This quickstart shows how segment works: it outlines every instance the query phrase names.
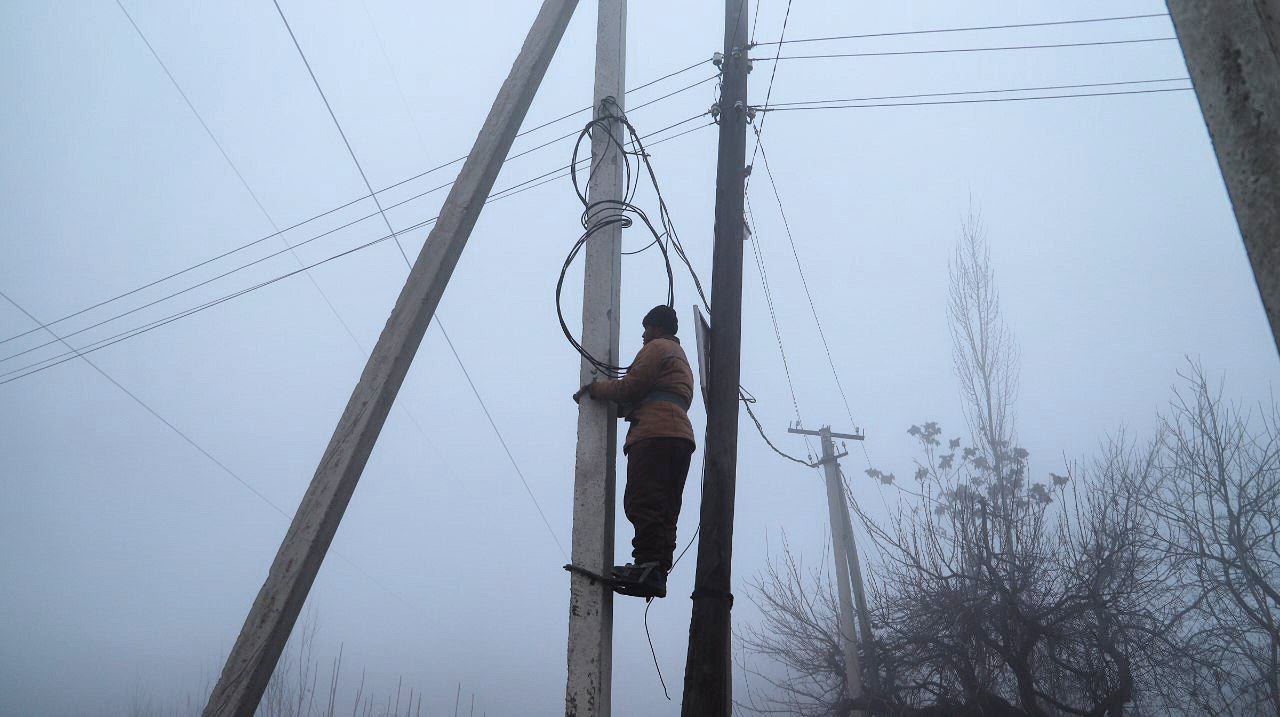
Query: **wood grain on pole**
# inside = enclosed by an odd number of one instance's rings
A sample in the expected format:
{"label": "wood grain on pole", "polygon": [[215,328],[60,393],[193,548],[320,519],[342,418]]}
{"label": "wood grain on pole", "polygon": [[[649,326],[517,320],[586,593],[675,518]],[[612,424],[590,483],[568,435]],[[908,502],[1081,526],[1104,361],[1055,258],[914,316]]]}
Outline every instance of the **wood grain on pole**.
{"label": "wood grain on pole", "polygon": [[497,175],[574,10],[578,0],[545,0],[421,251],[370,356],[212,692],[203,714],[248,717],[253,715],[308,594],[392,404]]}
{"label": "wood grain on pole", "polygon": [[[575,462],[571,558],[574,564],[607,576],[613,564],[616,481],[617,420],[613,403],[584,399],[579,402],[577,448]],[[565,709],[566,717],[603,717],[610,714],[613,605],[613,591],[577,573],[570,573],[569,615]],[[594,356],[618,366],[622,225],[613,224],[597,231],[585,246],[582,346]],[[624,108],[626,33],[626,0],[598,0],[594,116],[599,118],[606,98],[611,98],[615,112]],[[623,199],[625,160],[621,153],[623,126],[614,120],[606,131],[592,131],[592,161],[587,194],[589,202]],[[603,378],[584,357],[580,369],[580,384]],[[613,209],[597,214],[601,218],[614,215]]]}
{"label": "wood grain on pole", "polygon": [[1280,349],[1280,0],[1168,0],[1167,3],[1253,270],[1257,287],[1276,342]]}
{"label": "wood grain on pole", "polygon": [[704,484],[700,517],[700,531],[682,709],[684,717],[728,717],[732,710],[731,619],[731,566],[738,434],[741,333],[747,82],[747,16],[745,0],[726,0],[726,16],[717,173],[710,324],[710,384],[704,452]]}

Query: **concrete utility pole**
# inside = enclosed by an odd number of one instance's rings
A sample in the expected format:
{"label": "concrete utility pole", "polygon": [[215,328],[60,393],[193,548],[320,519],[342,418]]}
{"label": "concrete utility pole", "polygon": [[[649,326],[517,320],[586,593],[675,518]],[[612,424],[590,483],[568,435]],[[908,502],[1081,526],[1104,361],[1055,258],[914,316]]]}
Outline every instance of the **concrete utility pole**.
{"label": "concrete utility pole", "polygon": [[[579,402],[578,433],[575,468],[571,562],[598,574],[609,575],[613,563],[617,436],[617,421],[612,403],[584,399]],[[565,717],[604,717],[611,713],[612,589],[577,573],[570,573],[570,590]],[[590,354],[618,366],[622,225],[612,224],[597,231],[586,245],[581,344]],[[626,0],[599,0],[594,91],[595,117],[623,111],[625,90]],[[613,119],[606,127],[608,131],[593,130],[591,170],[587,193],[589,202],[623,199],[625,158],[617,149],[623,141],[622,123]],[[602,377],[585,358],[581,360],[580,385]],[[594,212],[593,222],[618,213],[611,206]]]}
{"label": "concrete utility pole", "polygon": [[448,195],[360,377],[208,701],[203,715],[251,717],[256,711],[263,692],[301,610],[380,431],[447,284],[573,12],[578,0],[544,0],[511,70],[498,93],[472,149]]}
{"label": "concrete utility pole", "polygon": [[[848,452],[835,453],[833,438],[864,440],[863,434],[849,434],[833,433],[828,425],[818,430],[808,430],[795,426],[788,429],[789,433],[820,437],[823,456],[811,466],[822,466],[825,477],[840,612],[839,625],[842,651],[844,655],[846,684],[850,698],[856,700],[863,696],[863,680],[858,647],[859,635],[854,626],[854,601],[850,590],[856,592],[860,622],[861,643],[869,644],[870,628],[858,559],[837,461]],[[854,715],[862,715],[862,711],[855,711]]]}
{"label": "concrete utility pole", "polygon": [[850,576],[854,593],[854,604],[859,626],[859,636],[865,661],[864,672],[866,684],[873,696],[878,696],[880,688],[879,669],[871,625],[869,610],[866,602],[865,587],[861,572],[859,554],[854,536],[847,502],[842,499],[839,503],[843,520],[843,526],[846,532],[846,555],[849,565]]}
{"label": "concrete utility pole", "polygon": [[715,215],[710,328],[710,362],[706,436],[704,443],[704,485],[700,517],[700,532],[682,710],[683,717],[729,717],[732,707],[731,622],[731,566],[739,408],[742,277],[746,145],[748,49],[746,0],[726,0]]}
{"label": "concrete utility pole", "polygon": [[1166,0],[1235,213],[1259,291],[1278,349],[1280,345],[1280,0]]}

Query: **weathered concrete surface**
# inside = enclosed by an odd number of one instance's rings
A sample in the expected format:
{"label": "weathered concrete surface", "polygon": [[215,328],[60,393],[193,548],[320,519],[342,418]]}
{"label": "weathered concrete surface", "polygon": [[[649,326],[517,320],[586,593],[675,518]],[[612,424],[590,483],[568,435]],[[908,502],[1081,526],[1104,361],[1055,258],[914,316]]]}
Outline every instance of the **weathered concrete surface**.
{"label": "weathered concrete surface", "polygon": [[[573,492],[572,563],[606,576],[613,566],[618,421],[614,404],[585,398],[579,402],[578,433]],[[571,573],[565,717],[608,717],[611,713],[613,592],[578,573]],[[586,246],[581,344],[590,354],[618,366],[622,225],[614,224],[598,230]],[[602,104],[610,97],[617,112],[624,110],[627,0],[598,0],[594,118],[603,116]],[[587,193],[590,203],[624,198],[624,158],[616,148],[623,141],[623,127],[619,121],[611,121],[607,131],[592,132],[592,160]],[[584,357],[580,365],[580,384],[603,378]],[[615,211],[598,210],[592,215],[601,219],[616,215]]]}
{"label": "weathered concrete surface", "polygon": [[1274,338],[1280,350],[1280,51],[1280,0],[1168,0],[1168,5],[1239,226]]}

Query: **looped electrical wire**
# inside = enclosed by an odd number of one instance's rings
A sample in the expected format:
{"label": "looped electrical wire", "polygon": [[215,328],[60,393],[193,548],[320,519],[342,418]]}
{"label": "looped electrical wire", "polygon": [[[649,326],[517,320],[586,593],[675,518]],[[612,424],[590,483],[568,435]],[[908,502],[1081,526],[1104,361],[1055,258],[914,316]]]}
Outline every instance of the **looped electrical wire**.
{"label": "looped electrical wire", "polygon": [[[606,376],[614,378],[622,376],[629,367],[615,365],[591,355],[572,334],[565,319],[561,301],[564,281],[570,266],[591,238],[605,228],[619,226],[624,229],[633,226],[637,217],[654,238],[639,250],[623,253],[629,255],[639,254],[654,246],[661,252],[667,279],[667,305],[674,307],[674,273],[671,260],[672,251],[687,268],[704,305],[708,305],[705,294],[679,239],[642,140],[614,99],[610,97],[601,102],[597,116],[584,126],[575,143],[570,168],[570,175],[575,193],[584,206],[580,221],[584,230],[568,252],[556,285],[556,308],[562,331],[569,342],[594,368]],[[596,130],[604,132],[608,143],[606,152],[616,152],[622,161],[624,169],[624,188],[621,199],[590,200],[577,172],[578,158],[584,139],[592,138]],[[658,201],[658,224],[654,223],[647,213],[634,203],[638,185],[632,163],[636,158],[643,164]],[[614,121],[622,125],[627,140],[625,144],[612,130]],[[594,162],[586,181],[587,186],[604,162]]]}
{"label": "looped electrical wire", "polygon": [[[599,108],[599,116],[587,123],[576,140],[570,165],[570,174],[575,192],[584,207],[581,219],[584,230],[571,248],[562,267],[556,286],[556,308],[562,331],[575,350],[604,375],[614,378],[622,376],[630,368],[610,364],[593,356],[574,337],[565,320],[561,300],[564,281],[571,264],[589,240],[602,229],[616,225],[625,229],[634,225],[634,217],[638,217],[653,236],[652,240],[639,250],[621,253],[625,255],[639,254],[656,245],[662,254],[667,277],[667,306],[674,306],[674,276],[670,257],[673,251],[688,270],[703,307],[710,313],[710,306],[699,278],[687,256],[676,232],[648,155],[638,134],[612,98],[605,98]],[[617,151],[623,159],[625,174],[623,199],[590,201],[577,176],[578,156],[584,139],[588,139],[597,128],[606,133],[610,151]],[[633,203],[638,188],[631,163],[633,156],[643,163],[658,201],[661,232],[645,212]],[[739,397],[757,430],[770,449],[787,460],[807,466],[808,462],[784,452],[771,441],[750,405],[757,399],[740,386]],[[626,145],[609,129],[612,121],[621,123],[629,140]],[[587,185],[603,162],[593,164],[587,179]]]}

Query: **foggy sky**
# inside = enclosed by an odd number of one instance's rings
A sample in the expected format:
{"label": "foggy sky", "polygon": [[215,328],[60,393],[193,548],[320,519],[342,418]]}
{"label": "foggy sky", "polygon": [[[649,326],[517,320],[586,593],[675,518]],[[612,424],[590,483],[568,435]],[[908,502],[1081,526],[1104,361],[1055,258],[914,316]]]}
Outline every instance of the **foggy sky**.
{"label": "foggy sky", "polygon": [[[1109,432],[1146,435],[1188,355],[1247,403],[1267,399],[1280,367],[1194,95],[1187,92],[1054,101],[776,113],[766,120],[765,143],[831,353],[875,467],[910,473],[910,424],[937,419],[947,435],[964,435],[945,322],[947,259],[969,207],[983,214],[1005,314],[1022,350],[1018,432],[1040,477],[1090,453]],[[79,360],[0,386],[0,715],[121,714],[136,695],[167,705],[202,699],[243,621],[289,521]],[[425,693],[424,714],[451,710],[458,683],[487,714],[556,714],[563,706],[567,581],[564,563],[436,327],[430,328],[310,596],[323,666],[343,647],[345,694],[366,667],[370,688],[384,695],[399,679]],[[44,321],[61,316],[273,231],[114,2],[18,2],[0,7],[0,135],[3,139],[0,289]],[[306,276],[298,276],[93,354],[90,358],[291,517],[363,364],[363,357]],[[404,99],[360,0],[305,3],[281,2],[372,183],[379,188],[466,153],[537,8],[531,2],[431,3],[366,0]],[[578,357],[558,331],[553,286],[582,210],[565,179],[486,207],[438,312],[560,541],[569,546]],[[277,225],[286,226],[365,194],[363,183],[270,2],[179,3],[133,0],[125,3]],[[1181,77],[1187,73],[1176,44],[781,62],[772,99],[784,101]],[[825,495],[817,473],[777,459],[742,418],[734,550],[735,625],[756,619],[743,584],[785,540],[815,568],[827,559]],[[1163,12],[1159,1],[853,3],[803,0],[792,3],[788,38]],[[749,194],[804,422],[849,429],[767,178],[757,165]],[[644,637],[640,600],[616,601],[613,697],[617,714],[677,714],[686,644],[694,549],[648,618],[674,703],[663,698]],[[626,76],[636,86],[720,50],[721,3],[632,2]],[[708,128],[654,148],[652,158],[677,227],[709,291],[716,130]],[[406,274],[397,249],[386,242],[311,272],[363,347],[372,346]],[[746,254],[743,377],[773,438],[791,452],[806,446],[784,429],[795,418],[756,268]],[[1167,18],[1132,22],[863,40],[797,47],[796,52],[901,50],[1172,36]],[[528,127],[591,103],[595,8],[582,2],[525,122]],[[666,298],[660,263],[651,251],[624,262],[622,354],[635,353],[643,311]],[[288,253],[175,300],[71,340],[83,343],[298,267]],[[709,83],[631,114],[641,133],[705,112],[715,98]],[[569,142],[509,162],[495,186],[504,188],[569,163]],[[298,249],[312,262],[385,233],[369,221]],[[855,492],[873,512],[895,497],[864,478],[867,459],[857,450],[844,463]],[[388,213],[398,228],[435,215],[443,191]],[[628,98],[633,106],[715,73],[709,64]],[[685,494],[681,547],[697,522],[699,449]],[[761,7],[757,40],[776,39],[786,3],[770,0]],[[27,317],[0,301],[0,338],[33,328]],[[677,275],[677,307],[687,330],[695,297],[687,275]],[[516,152],[577,128],[578,117],[517,141]],[[581,264],[566,280],[566,313],[577,325]],[[451,168],[392,193],[397,199],[452,179]],[[756,63],[751,100],[762,103],[772,64]],[[631,529],[618,508],[618,559],[625,559]],[[403,238],[413,257],[427,234],[423,229]],[[0,345],[0,357],[48,339]],[[298,242],[337,223],[287,234]],[[690,415],[701,438],[705,413],[698,404]],[[635,228],[623,236],[629,250],[643,240]]]}

